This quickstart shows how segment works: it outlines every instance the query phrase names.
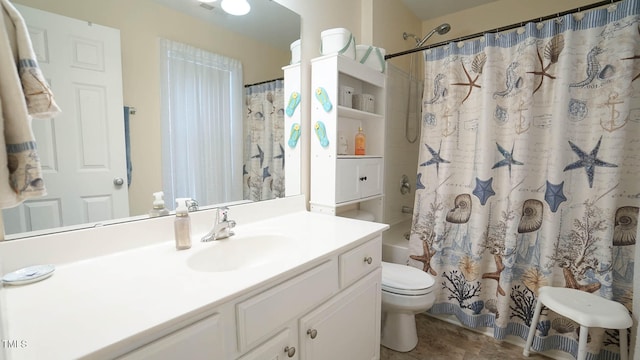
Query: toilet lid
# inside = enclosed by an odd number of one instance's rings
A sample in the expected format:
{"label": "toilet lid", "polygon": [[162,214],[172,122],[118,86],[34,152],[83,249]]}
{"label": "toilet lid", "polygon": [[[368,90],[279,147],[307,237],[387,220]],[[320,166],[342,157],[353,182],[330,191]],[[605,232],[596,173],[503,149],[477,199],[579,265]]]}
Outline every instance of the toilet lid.
{"label": "toilet lid", "polygon": [[429,293],[436,280],[430,275],[425,272],[414,267],[392,263],[382,262],[382,289],[389,292],[406,295],[421,295]]}

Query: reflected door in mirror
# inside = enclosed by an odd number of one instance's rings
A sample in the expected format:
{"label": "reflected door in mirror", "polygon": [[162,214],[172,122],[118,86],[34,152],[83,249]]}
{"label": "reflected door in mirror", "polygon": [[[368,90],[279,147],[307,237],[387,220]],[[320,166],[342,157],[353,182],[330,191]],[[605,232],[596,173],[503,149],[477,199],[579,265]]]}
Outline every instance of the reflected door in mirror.
{"label": "reflected door in mirror", "polygon": [[122,91],[122,75],[119,30],[93,24],[22,6],[16,6],[25,19],[40,66],[50,84],[57,102],[62,109],[62,115],[46,121],[34,120],[33,126],[48,195],[44,197],[30,200],[15,208],[4,211],[5,232],[9,234],[125,217],[129,215],[127,185],[119,183],[118,178],[126,179],[126,169]]}

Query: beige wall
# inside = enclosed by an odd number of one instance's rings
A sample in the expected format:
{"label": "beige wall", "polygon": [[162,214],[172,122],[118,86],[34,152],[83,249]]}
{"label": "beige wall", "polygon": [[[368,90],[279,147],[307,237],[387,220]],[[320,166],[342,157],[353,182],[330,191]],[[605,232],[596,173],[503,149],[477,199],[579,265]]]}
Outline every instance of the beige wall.
{"label": "beige wall", "polygon": [[500,0],[444,16],[424,21],[422,25],[422,34],[424,35],[442,23],[448,23],[452,26],[450,32],[441,36],[435,35],[430,39],[429,43],[439,42],[480,32],[490,31],[497,28],[557,13],[593,3],[595,0],[537,0],[533,1],[511,0]]}
{"label": "beige wall", "polygon": [[[416,44],[414,39],[404,40],[402,36],[403,32],[412,33],[421,36],[421,22],[400,0],[373,0],[374,4],[373,15],[374,20],[372,29],[373,37],[372,44],[381,47],[385,49],[387,54],[398,52],[414,48]],[[390,63],[408,72],[410,56],[401,56],[389,60]]]}
{"label": "beige wall", "polygon": [[[130,215],[146,214],[151,207],[152,197],[151,193],[162,189],[161,156],[160,88],[158,37],[161,37],[185,43],[242,61],[244,83],[252,83],[284,76],[281,67],[290,62],[290,52],[278,50],[259,42],[178,12],[148,0],[15,0],[13,1],[24,5],[118,29],[121,33],[124,104],[136,107],[137,112],[131,121],[131,132],[133,179],[130,189]],[[261,65],[256,67],[256,59],[260,59]]]}

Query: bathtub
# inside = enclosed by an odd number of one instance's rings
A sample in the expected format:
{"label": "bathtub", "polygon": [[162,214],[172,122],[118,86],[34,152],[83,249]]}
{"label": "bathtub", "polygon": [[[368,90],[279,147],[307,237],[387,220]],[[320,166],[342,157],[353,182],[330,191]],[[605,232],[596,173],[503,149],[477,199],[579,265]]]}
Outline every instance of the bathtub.
{"label": "bathtub", "polygon": [[412,223],[410,219],[391,225],[389,229],[383,232],[382,237],[382,261],[401,264],[407,264],[409,253],[409,242],[408,238]]}

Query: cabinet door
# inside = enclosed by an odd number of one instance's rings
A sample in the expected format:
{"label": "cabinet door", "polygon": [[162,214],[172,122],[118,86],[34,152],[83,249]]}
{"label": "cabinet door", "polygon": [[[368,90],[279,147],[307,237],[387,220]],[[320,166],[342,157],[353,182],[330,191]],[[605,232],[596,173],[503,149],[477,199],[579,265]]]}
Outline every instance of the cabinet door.
{"label": "cabinet door", "polygon": [[370,360],[379,358],[380,338],[380,330],[381,270],[379,268],[300,320],[299,336],[301,349],[301,359],[308,360],[346,359],[351,360]]}
{"label": "cabinet door", "polygon": [[354,200],[360,198],[360,182],[358,176],[358,164],[359,160],[355,159],[338,159],[336,165],[336,187],[335,202],[338,203]]}
{"label": "cabinet door", "polygon": [[214,314],[191,325],[185,327],[159,339],[154,341],[123,356],[119,359],[133,360],[144,359],[162,360],[185,359],[219,359],[221,360],[226,358],[225,347],[225,331],[222,320],[221,314]]}
{"label": "cabinet door", "polygon": [[371,196],[382,194],[382,159],[378,158],[362,160],[358,166],[358,177],[360,188],[360,197],[365,198]]}
{"label": "cabinet door", "polygon": [[266,359],[273,360],[293,360],[298,359],[297,342],[294,332],[287,328],[287,329],[283,331],[255,349],[238,359],[239,360],[262,360]]}
{"label": "cabinet door", "polygon": [[338,159],[336,165],[336,197],[335,202],[340,203],[359,199],[381,194],[382,192],[382,158],[367,158],[357,159],[350,158],[346,159]]}

